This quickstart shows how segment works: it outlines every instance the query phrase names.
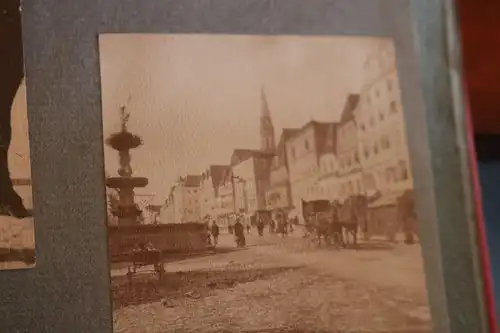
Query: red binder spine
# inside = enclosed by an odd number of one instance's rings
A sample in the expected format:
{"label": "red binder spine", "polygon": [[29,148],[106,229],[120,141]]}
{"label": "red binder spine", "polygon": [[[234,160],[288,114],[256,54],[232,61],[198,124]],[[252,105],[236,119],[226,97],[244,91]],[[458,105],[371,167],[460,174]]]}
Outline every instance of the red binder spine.
{"label": "red binder spine", "polygon": [[493,280],[487,240],[485,222],[482,204],[481,190],[479,180],[479,176],[473,133],[474,133],[469,105],[467,102],[466,116],[467,136],[468,145],[470,152],[470,166],[472,174],[474,196],[475,200],[477,224],[480,250],[482,267],[483,267],[484,285],[484,289],[490,327],[492,333],[498,333],[498,327],[496,315],[496,309],[493,286]]}

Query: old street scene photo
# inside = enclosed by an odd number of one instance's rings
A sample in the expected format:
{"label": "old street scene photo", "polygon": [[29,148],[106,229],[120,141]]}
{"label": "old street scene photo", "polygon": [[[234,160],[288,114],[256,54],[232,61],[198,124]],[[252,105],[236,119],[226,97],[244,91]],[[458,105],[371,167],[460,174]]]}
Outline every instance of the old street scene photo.
{"label": "old street scene photo", "polygon": [[104,34],[99,36],[108,227],[114,331],[122,333],[211,332],[263,332],[426,333],[432,330],[414,199],[413,184],[394,46],[391,40],[361,37],[241,36],[232,35]]}

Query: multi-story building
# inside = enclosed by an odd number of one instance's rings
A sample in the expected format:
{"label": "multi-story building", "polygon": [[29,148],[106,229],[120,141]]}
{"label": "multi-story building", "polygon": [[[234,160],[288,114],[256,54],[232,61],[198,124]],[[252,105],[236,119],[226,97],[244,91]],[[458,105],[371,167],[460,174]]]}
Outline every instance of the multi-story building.
{"label": "multi-story building", "polygon": [[[358,137],[360,152],[360,161],[364,171],[364,177],[363,182],[367,190],[376,188],[382,192],[383,197],[372,205],[373,210],[379,210],[386,221],[395,220],[387,215],[395,214],[394,206],[397,199],[404,191],[413,189],[413,182],[409,162],[409,153],[406,139],[404,117],[401,100],[401,96],[397,73],[394,47],[390,42],[382,41],[367,59],[364,70],[366,74],[365,83],[361,90],[359,104],[354,113],[358,130]],[[392,228],[385,225],[385,229]]]}
{"label": "multi-story building", "polygon": [[358,107],[359,103],[359,95],[355,94],[351,94],[347,97],[338,126],[336,145],[336,149],[338,161],[338,197],[341,202],[350,196],[364,193],[363,174],[361,166],[358,137],[358,131],[356,121],[354,114]]}
{"label": "multi-story building", "polygon": [[217,202],[219,186],[225,171],[229,167],[222,165],[212,165],[202,174],[202,178],[200,186],[200,209],[202,218],[209,216],[213,218],[217,215],[218,202]]}
{"label": "multi-story building", "polygon": [[320,158],[324,149],[326,133],[330,132],[334,123],[322,123],[315,121],[311,121],[305,125],[292,137],[286,143],[286,151],[290,182],[293,204],[297,211],[300,219],[302,219],[302,200],[308,201],[320,199],[322,195],[322,187],[319,183],[320,165]]}
{"label": "multi-story building", "polygon": [[201,175],[188,175],[184,177],[181,177],[172,188],[168,199],[167,199],[160,215],[160,220],[164,223],[175,223],[198,222],[202,220],[201,211],[200,196],[201,190],[200,192]]}
{"label": "multi-story building", "polygon": [[234,193],[234,213],[245,213],[245,215],[253,215],[258,211],[266,210],[266,192],[269,187],[271,162],[276,150],[274,126],[272,120],[268,101],[263,88],[261,94],[260,138],[261,146],[259,150],[251,149],[235,149],[231,157],[232,176]]}
{"label": "multi-story building", "polygon": [[276,153],[272,160],[270,175],[270,186],[266,193],[266,203],[267,209],[272,211],[281,210],[288,211],[293,208],[293,203],[290,183],[287,159],[286,143],[290,138],[299,133],[299,129],[291,129],[285,128],[283,130],[277,146]]}
{"label": "multi-story building", "polygon": [[223,226],[227,226],[233,223],[234,209],[235,205],[234,200],[233,179],[233,175],[231,167],[229,167],[224,170],[220,183],[218,184],[218,188],[216,200],[217,201],[216,210],[219,223]]}
{"label": "multi-story building", "polygon": [[317,195],[318,199],[325,199],[331,201],[338,200],[339,196],[338,167],[337,153],[336,149],[338,126],[337,124],[328,124],[325,131],[318,133],[319,146],[318,153],[318,161],[319,165],[318,176],[318,182],[319,186]]}
{"label": "multi-story building", "polygon": [[266,192],[269,187],[269,181],[271,161],[275,154],[259,150],[250,150],[243,157],[235,151],[236,157],[233,153],[232,161],[238,161],[232,165],[233,176],[232,174],[234,193],[234,213],[245,213],[249,215],[254,215],[257,211],[266,210]]}

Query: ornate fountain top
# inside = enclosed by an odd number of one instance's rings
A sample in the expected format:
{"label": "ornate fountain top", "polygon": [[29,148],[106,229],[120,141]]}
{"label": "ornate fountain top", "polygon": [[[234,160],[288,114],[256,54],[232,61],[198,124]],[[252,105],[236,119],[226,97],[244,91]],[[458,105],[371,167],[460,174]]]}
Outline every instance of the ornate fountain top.
{"label": "ornate fountain top", "polygon": [[126,106],[124,105],[123,104],[120,108],[120,116],[122,132],[127,132],[127,124],[129,120],[130,116],[130,112],[126,112]]}

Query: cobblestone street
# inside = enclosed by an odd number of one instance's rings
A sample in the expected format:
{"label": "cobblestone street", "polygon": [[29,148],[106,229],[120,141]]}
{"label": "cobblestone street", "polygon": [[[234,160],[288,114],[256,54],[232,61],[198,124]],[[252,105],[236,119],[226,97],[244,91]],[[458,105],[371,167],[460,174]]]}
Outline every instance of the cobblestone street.
{"label": "cobblestone street", "polygon": [[219,332],[365,332],[422,333],[430,332],[430,322],[419,246],[413,246],[366,243],[358,250],[344,250],[319,248],[298,237],[286,239],[268,235],[260,239],[250,234],[247,249],[235,250],[230,235],[223,235],[217,254],[167,263],[167,275],[163,284],[159,285],[152,274],[145,272],[135,277],[132,289],[127,288],[126,278],[120,275],[120,271],[113,271],[114,327],[116,333]]}

